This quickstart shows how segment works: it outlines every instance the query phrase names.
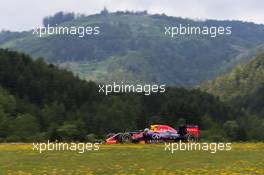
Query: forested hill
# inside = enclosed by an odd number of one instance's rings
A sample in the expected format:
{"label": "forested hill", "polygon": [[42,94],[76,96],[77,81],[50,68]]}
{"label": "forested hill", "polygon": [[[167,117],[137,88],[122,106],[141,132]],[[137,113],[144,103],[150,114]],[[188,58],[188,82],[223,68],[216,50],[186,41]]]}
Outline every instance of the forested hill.
{"label": "forested hill", "polygon": [[256,91],[263,86],[264,86],[264,54],[260,54],[247,64],[242,64],[237,66],[230,72],[226,73],[226,74],[206,83],[201,86],[201,89],[216,96],[218,96],[223,100],[230,100],[238,97],[242,97],[250,94]]}
{"label": "forested hill", "polygon": [[[40,60],[33,60],[27,55],[0,49],[0,142],[43,140],[90,140],[96,137],[101,138],[110,132],[117,132],[125,130],[130,131],[144,128],[151,124],[167,124],[175,127],[185,123],[199,124],[202,133],[201,138],[216,140],[241,140],[262,139],[263,135],[256,135],[255,133],[262,133],[263,127],[255,127],[254,132],[244,132],[256,124],[247,122],[247,116],[232,108],[211,95],[197,90],[188,90],[180,88],[168,88],[164,94],[152,95],[146,96],[142,94],[113,94],[106,96],[98,93],[98,88],[96,84],[92,82],[87,82],[73,76],[70,72],[58,69],[56,66],[47,64]],[[253,122],[262,122],[258,119]]]}
{"label": "forested hill", "polygon": [[249,110],[257,114],[262,117],[264,117],[264,53],[260,54],[254,59],[247,64],[238,65],[230,72],[213,80],[206,83],[201,86],[201,89],[207,92],[219,97],[223,100],[238,103],[239,106]]}
{"label": "forested hill", "polygon": [[[230,69],[235,65],[242,62],[248,62],[248,54],[255,55],[255,50],[259,49],[264,40],[264,26],[251,23],[236,21],[218,21],[214,20],[198,21],[176,17],[169,17],[165,15],[150,15],[145,12],[143,13],[123,12],[109,13],[105,11],[104,13],[87,16],[82,15],[76,18],[71,17],[69,20],[55,21],[61,26],[100,26],[100,35],[84,37],[85,38],[49,35],[41,38],[31,35],[33,31],[21,32],[4,32],[0,33],[0,47],[5,48],[10,48],[27,53],[34,57],[43,57],[46,61],[64,66],[87,80],[93,80],[101,82],[116,81],[159,83],[166,83],[167,85],[186,86],[196,85],[205,80],[212,79],[225,71]],[[209,27],[214,26],[232,27],[232,34],[225,36],[218,36],[214,38],[196,35],[172,38],[164,35],[165,31],[164,26],[180,26],[178,24],[194,26],[205,26]],[[50,17],[45,20],[45,25],[54,18]]]}

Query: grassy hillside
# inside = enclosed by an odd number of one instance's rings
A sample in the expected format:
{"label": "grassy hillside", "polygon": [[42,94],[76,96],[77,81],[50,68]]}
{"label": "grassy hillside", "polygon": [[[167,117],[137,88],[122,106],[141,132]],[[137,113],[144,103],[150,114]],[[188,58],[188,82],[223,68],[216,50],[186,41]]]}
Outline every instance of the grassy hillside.
{"label": "grassy hillside", "polygon": [[[19,33],[5,32],[0,33],[0,47],[6,48],[10,48],[27,53],[34,57],[44,57],[46,61],[58,64],[67,68],[87,80],[92,80],[101,82],[116,81],[134,82],[165,83],[168,85],[187,86],[195,85],[202,81],[211,79],[231,68],[235,65],[242,62],[247,62],[249,57],[244,56],[250,54],[254,55],[256,51],[263,42],[264,38],[264,26],[255,24],[236,21],[217,21],[213,20],[201,21],[197,21],[162,15],[152,15],[144,14],[124,13],[120,13],[100,14],[82,17],[60,24],[64,26],[98,26],[102,29],[100,35],[82,38],[65,36],[48,36],[41,38],[32,35],[32,31]],[[213,38],[206,36],[191,36],[170,38],[164,35],[164,26],[176,26],[180,24],[194,26],[232,26],[232,35]]]}

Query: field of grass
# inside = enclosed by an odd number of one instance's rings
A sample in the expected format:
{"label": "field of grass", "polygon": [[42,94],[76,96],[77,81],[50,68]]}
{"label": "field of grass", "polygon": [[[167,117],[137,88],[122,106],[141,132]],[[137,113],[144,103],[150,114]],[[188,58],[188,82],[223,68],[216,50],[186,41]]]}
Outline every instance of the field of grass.
{"label": "field of grass", "polygon": [[122,145],[101,145],[99,151],[91,151],[80,154],[74,151],[54,152],[46,152],[40,153],[32,150],[32,145],[28,144],[21,145],[3,144],[0,145],[0,174],[19,174],[23,175],[30,174],[34,175],[37,174],[56,174],[60,175],[67,174],[72,174],[77,175],[88,174],[118,174],[122,175],[129,174],[155,174],[159,175],[186,174],[264,174],[264,143],[234,143],[231,151],[219,151],[214,154],[204,151],[177,151],[172,154],[168,151],[164,151],[164,144],[156,144],[146,145],[142,144]]}

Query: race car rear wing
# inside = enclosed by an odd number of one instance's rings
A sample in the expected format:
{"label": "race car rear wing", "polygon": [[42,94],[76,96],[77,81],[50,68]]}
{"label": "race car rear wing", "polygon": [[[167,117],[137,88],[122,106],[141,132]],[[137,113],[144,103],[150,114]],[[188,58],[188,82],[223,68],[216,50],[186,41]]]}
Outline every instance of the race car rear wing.
{"label": "race car rear wing", "polygon": [[194,135],[197,139],[199,136],[199,129],[198,125],[183,125],[185,126],[180,126],[178,132],[178,134],[183,135],[189,134]]}

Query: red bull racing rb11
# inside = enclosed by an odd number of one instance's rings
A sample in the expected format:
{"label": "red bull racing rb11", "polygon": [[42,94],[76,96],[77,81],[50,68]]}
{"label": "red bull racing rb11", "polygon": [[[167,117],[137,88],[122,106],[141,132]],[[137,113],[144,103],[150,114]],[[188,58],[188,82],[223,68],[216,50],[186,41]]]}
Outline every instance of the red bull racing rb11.
{"label": "red bull racing rb11", "polygon": [[137,143],[142,142],[149,143],[170,142],[176,142],[180,140],[182,141],[191,142],[195,142],[198,140],[199,134],[199,129],[197,125],[188,125],[180,126],[178,130],[175,129],[167,125],[151,125],[150,128],[147,128],[143,130],[137,131],[125,132],[115,133],[117,134],[112,133],[108,134],[105,142],[106,144],[125,143]]}

